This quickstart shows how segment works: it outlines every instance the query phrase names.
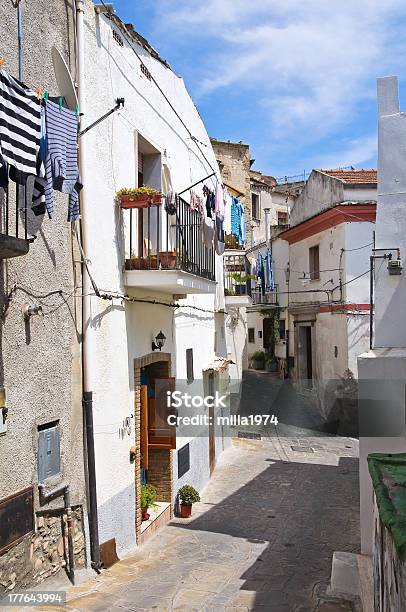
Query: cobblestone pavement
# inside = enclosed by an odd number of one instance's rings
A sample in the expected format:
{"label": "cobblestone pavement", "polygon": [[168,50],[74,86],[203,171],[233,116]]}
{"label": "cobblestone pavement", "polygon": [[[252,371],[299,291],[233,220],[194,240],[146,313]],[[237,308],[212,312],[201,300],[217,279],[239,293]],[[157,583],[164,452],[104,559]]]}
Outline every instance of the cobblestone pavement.
{"label": "cobblestone pavement", "polygon": [[201,502],[193,507],[193,516],[187,520],[175,519],[129,558],[121,561],[100,576],[70,590],[66,610],[106,611],[179,610],[226,611],[259,610],[278,612],[342,611],[352,609],[345,605],[323,602],[322,596],[329,581],[333,551],[359,551],[358,517],[358,443],[351,438],[318,437],[274,437],[263,440],[234,440],[234,445],[220,457],[212,479],[204,491]]}

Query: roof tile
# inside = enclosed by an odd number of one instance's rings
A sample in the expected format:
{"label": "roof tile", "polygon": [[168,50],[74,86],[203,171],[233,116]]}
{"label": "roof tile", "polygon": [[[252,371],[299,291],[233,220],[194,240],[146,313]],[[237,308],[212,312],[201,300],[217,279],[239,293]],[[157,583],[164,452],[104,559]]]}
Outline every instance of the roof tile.
{"label": "roof tile", "polygon": [[341,180],[345,183],[350,184],[377,184],[377,169],[357,169],[351,170],[331,169],[329,170],[320,170],[320,172]]}

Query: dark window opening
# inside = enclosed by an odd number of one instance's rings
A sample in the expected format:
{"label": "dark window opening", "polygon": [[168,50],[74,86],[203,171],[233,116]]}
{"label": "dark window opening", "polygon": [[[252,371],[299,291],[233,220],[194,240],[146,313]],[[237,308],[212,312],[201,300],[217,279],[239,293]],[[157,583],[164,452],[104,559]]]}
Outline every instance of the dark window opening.
{"label": "dark window opening", "polygon": [[255,328],[248,328],[248,342],[251,343],[255,343]]}
{"label": "dark window opening", "polygon": [[287,225],[288,223],[288,215],[287,211],[278,211],[277,214],[277,221],[278,225]]}
{"label": "dark window opening", "polygon": [[252,212],[252,218],[256,219],[260,219],[260,198],[258,194],[253,193],[251,194]]}
{"label": "dark window opening", "polygon": [[187,378],[187,382],[190,383],[194,381],[193,357],[193,350],[194,349],[190,348],[186,350],[186,360]]}
{"label": "dark window opening", "polygon": [[286,322],[284,319],[280,319],[279,322],[279,337],[282,341],[283,340],[286,338]]}
{"label": "dark window opening", "polygon": [[190,447],[188,443],[180,449],[179,448],[178,455],[178,478],[180,478],[189,471],[190,467]]}
{"label": "dark window opening", "polygon": [[319,246],[317,245],[309,248],[309,260],[310,280],[320,280],[319,253]]}

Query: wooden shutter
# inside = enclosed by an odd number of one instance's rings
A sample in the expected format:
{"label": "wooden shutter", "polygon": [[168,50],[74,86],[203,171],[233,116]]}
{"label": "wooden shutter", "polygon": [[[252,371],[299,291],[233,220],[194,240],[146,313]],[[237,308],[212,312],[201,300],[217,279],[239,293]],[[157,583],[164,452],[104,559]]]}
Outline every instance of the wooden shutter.
{"label": "wooden shutter", "polygon": [[141,407],[140,422],[140,444],[141,464],[141,468],[148,470],[148,389],[147,385],[140,385],[140,403]]}
{"label": "wooden shutter", "polygon": [[167,421],[168,416],[173,415],[175,410],[167,407],[167,391],[173,392],[175,389],[175,378],[169,377],[167,378],[161,377],[154,381],[155,398],[149,399],[149,423],[148,434],[149,446],[155,448],[176,449],[176,426],[169,425]]}
{"label": "wooden shutter", "polygon": [[309,248],[309,260],[310,276],[311,280],[317,280],[320,278],[319,259],[319,245]]}

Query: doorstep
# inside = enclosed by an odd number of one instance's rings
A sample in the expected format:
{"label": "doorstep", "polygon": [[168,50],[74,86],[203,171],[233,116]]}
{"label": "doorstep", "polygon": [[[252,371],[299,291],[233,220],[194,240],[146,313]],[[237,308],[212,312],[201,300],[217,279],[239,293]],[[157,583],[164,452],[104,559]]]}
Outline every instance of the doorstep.
{"label": "doorstep", "polygon": [[149,538],[160,528],[165,525],[170,521],[171,517],[171,504],[166,502],[156,502],[156,506],[153,510],[149,510],[150,518],[146,521],[141,522],[141,532],[139,540],[139,544],[143,544]]}

